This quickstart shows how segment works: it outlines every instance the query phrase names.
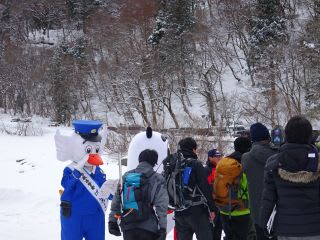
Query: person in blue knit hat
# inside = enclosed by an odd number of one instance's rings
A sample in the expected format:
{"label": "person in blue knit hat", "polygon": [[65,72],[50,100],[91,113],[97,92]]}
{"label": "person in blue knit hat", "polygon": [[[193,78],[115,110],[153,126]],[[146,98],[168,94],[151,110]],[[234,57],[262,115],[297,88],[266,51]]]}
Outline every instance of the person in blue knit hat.
{"label": "person in blue knit hat", "polygon": [[259,214],[262,194],[264,173],[264,169],[267,159],[278,152],[270,146],[271,139],[269,131],[267,127],[258,121],[257,123],[251,125],[250,130],[250,134],[252,143],[252,147],[250,151],[242,155],[241,162],[245,173],[247,177],[249,194],[250,209],[253,222],[256,230],[257,240],[263,240],[268,238],[264,236],[263,228],[259,222]]}

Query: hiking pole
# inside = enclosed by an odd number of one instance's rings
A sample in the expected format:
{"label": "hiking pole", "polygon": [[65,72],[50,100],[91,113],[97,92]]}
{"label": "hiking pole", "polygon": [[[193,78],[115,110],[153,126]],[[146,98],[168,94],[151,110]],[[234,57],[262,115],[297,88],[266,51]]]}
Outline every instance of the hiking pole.
{"label": "hiking pole", "polygon": [[115,213],[114,216],[117,220],[117,224],[120,225],[122,212],[123,212],[123,207],[122,202],[123,204],[122,187],[122,169],[121,160],[122,156],[120,152],[118,152],[118,159],[119,175],[119,183],[117,184],[119,184],[116,195],[117,194],[119,193],[120,196],[119,196],[121,200],[120,201],[120,213]]}
{"label": "hiking pole", "polygon": [[121,221],[121,216],[123,212],[123,202],[122,185],[122,163],[121,165],[122,155],[120,150],[118,153],[118,159],[119,175],[119,193],[121,201],[120,202],[120,212],[118,217],[117,215],[117,222],[119,226]]}
{"label": "hiking pole", "polygon": [[211,212],[208,205],[206,204],[205,204],[207,208],[209,215],[210,224],[211,224],[213,228],[215,227],[215,223],[214,222],[218,215],[219,214],[215,214],[215,219],[212,219],[211,216]]}
{"label": "hiking pole", "polygon": [[122,161],[122,156],[121,152],[119,153],[118,151],[118,157],[119,173],[119,182],[120,186],[119,190],[120,189],[121,205],[121,213],[122,211],[123,196],[122,191],[122,183],[123,185],[122,180],[122,164],[121,159]]}

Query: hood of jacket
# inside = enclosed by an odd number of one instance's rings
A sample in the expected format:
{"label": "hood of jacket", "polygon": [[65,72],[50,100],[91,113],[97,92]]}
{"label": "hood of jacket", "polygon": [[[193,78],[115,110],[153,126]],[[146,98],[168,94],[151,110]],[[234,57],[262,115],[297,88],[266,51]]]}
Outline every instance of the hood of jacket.
{"label": "hood of jacket", "polygon": [[308,183],[316,180],[319,178],[320,174],[319,156],[317,150],[313,146],[304,144],[299,144],[287,143],[280,147],[280,152],[277,156],[279,169],[278,170],[279,175],[282,179],[293,182],[300,183]]}

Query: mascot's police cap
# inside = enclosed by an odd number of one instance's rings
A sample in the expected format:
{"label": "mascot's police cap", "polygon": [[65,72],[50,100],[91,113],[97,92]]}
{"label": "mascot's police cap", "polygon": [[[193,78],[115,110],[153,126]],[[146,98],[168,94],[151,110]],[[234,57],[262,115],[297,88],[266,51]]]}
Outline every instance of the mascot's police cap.
{"label": "mascot's police cap", "polygon": [[99,130],[102,125],[103,125],[102,122],[98,121],[88,120],[76,120],[72,122],[73,125],[76,133],[80,135],[81,137],[87,141],[96,142],[100,142],[102,138],[101,137],[98,133]]}

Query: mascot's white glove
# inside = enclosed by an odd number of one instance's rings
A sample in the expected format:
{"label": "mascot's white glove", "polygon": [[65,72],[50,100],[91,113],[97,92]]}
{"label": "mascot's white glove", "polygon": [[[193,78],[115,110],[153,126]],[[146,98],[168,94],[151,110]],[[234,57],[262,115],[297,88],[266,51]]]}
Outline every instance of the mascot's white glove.
{"label": "mascot's white glove", "polygon": [[99,193],[99,197],[106,199],[107,198],[112,194],[114,196],[118,186],[119,180],[115,179],[116,180],[112,179],[113,180],[106,180],[100,188]]}
{"label": "mascot's white glove", "polygon": [[88,160],[89,156],[87,153],[77,164],[75,164],[74,168],[80,172],[81,173],[83,172],[83,168],[85,164]]}

